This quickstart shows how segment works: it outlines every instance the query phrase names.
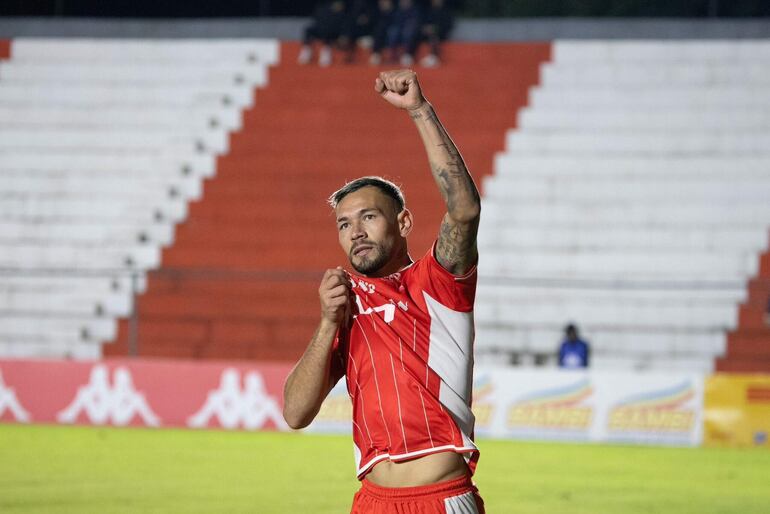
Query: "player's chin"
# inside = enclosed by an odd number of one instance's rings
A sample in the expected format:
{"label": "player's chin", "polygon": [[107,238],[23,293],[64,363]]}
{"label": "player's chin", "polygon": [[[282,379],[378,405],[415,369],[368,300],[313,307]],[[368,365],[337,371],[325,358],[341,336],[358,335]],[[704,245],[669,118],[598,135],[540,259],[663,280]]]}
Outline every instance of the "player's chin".
{"label": "player's chin", "polygon": [[376,256],[374,258],[353,256],[350,260],[351,264],[356,271],[361,274],[366,275],[376,272],[380,268],[382,267],[381,259]]}

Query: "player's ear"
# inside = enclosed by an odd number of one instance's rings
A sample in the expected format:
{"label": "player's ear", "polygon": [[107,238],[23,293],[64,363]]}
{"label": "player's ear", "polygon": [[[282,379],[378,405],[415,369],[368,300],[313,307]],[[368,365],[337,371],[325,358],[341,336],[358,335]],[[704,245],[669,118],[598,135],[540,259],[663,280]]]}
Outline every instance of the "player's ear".
{"label": "player's ear", "polygon": [[413,218],[411,213],[408,209],[404,208],[397,216],[398,223],[400,235],[403,237],[405,237],[411,232],[413,224]]}

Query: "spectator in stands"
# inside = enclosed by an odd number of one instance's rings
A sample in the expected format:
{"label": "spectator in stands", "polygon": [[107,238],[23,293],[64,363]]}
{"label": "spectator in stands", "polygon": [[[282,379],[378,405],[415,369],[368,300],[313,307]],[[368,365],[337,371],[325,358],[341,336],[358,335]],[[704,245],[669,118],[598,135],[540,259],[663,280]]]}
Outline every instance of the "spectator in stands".
{"label": "spectator in stands", "polygon": [[588,343],[580,339],[577,327],[573,324],[569,324],[565,329],[565,333],[566,337],[560,346],[558,358],[559,367],[564,368],[585,368],[589,367],[590,350]]}
{"label": "spectator in stands", "polygon": [[411,66],[414,61],[414,55],[420,33],[421,15],[420,9],[414,0],[398,0],[398,5],[394,8],[394,3],[388,0],[379,1],[380,9],[380,23],[378,32],[375,36],[375,46],[370,61],[371,65],[379,65],[382,61],[382,52],[385,45],[389,53],[389,62],[393,63],[398,62],[403,66]]}
{"label": "spectator in stands", "polygon": [[[454,18],[449,8],[444,0],[430,0],[430,4],[424,15],[419,38],[418,44],[423,41],[427,43],[430,47],[429,54],[422,58],[420,62],[422,66],[429,67],[435,67],[439,65],[441,61],[441,44],[446,41],[454,25]],[[416,55],[416,47],[412,53],[412,55]]]}
{"label": "spectator in stands", "polygon": [[313,54],[313,47],[316,41],[320,41],[322,46],[319,52],[318,62],[319,66],[325,67],[330,65],[332,61],[332,47],[341,36],[346,17],[345,2],[341,0],[323,1],[316,9],[313,18],[313,22],[305,29],[302,46],[298,58],[298,62],[303,65],[311,62]]}
{"label": "spectator in stands", "polygon": [[[348,9],[340,40],[340,46],[345,55],[345,62],[350,63],[354,62],[357,43],[365,38],[372,38],[378,17],[377,2],[372,0],[353,0]],[[371,40],[368,47],[372,46]]]}
{"label": "spectator in stands", "polygon": [[382,61],[382,51],[386,48],[388,40],[388,31],[393,22],[395,11],[393,0],[378,0],[376,13],[377,17],[373,31],[373,42],[372,53],[370,57],[370,64],[374,66],[380,65]]}

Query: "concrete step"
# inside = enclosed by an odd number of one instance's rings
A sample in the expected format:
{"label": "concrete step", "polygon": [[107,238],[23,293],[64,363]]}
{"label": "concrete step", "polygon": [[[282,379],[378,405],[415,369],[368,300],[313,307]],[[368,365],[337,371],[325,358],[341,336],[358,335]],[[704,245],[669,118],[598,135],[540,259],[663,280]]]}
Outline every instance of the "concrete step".
{"label": "concrete step", "polygon": [[174,177],[196,176],[209,177],[214,175],[216,164],[216,156],[204,153],[173,152],[166,149],[155,149],[143,152],[101,149],[97,152],[92,149],[58,149],[38,148],[32,149],[0,148],[0,169],[3,173],[14,172],[35,173],[33,172],[58,173],[67,176],[71,173],[94,173],[102,171],[106,173],[121,174],[149,173]]}
{"label": "concrete step", "polygon": [[32,199],[36,198],[40,199],[53,197],[70,198],[88,195],[115,197],[114,196],[128,197],[140,195],[147,197],[147,191],[153,191],[152,198],[173,198],[180,197],[189,200],[201,199],[203,184],[199,177],[189,176],[168,177],[163,175],[143,174],[120,175],[104,173],[94,174],[63,173],[57,176],[28,173],[24,174],[9,172],[4,174],[3,182],[0,186],[0,198]]}
{"label": "concrete step", "polygon": [[108,219],[124,216],[126,220],[137,219],[144,219],[162,221],[179,221],[185,217],[187,210],[187,203],[180,199],[169,199],[161,200],[161,198],[133,199],[119,202],[117,198],[101,197],[89,199],[83,198],[54,198],[43,200],[30,200],[0,199],[0,221],[49,220],[74,220],[91,219],[102,216]]}
{"label": "concrete step", "polygon": [[141,243],[148,243],[163,246],[170,245],[174,237],[174,226],[170,223],[139,224],[123,223],[108,224],[98,220],[92,220],[88,222],[83,221],[75,223],[67,222],[34,223],[16,222],[0,222],[0,246],[12,244],[17,245],[55,245],[65,243],[76,245],[111,247],[126,247]]}
{"label": "concrete step", "polygon": [[[581,334],[590,344],[594,354],[610,355],[615,354],[634,355],[640,357],[652,357],[664,355],[670,358],[693,356],[713,358],[724,353],[725,347],[725,336],[721,330],[705,330],[692,328],[684,330],[679,330],[638,326],[620,327],[581,324]],[[478,353],[485,353],[493,350],[531,354],[556,354],[563,337],[563,327],[557,323],[546,325],[529,324],[505,325],[479,322],[477,326],[475,345]]]}
{"label": "concrete step", "polygon": [[106,131],[96,129],[88,130],[31,130],[30,129],[0,128],[0,148],[22,149],[27,148],[65,149],[91,150],[94,154],[104,150],[127,151],[149,151],[156,149],[175,151],[182,153],[192,154],[204,152],[209,153],[225,153],[229,146],[229,134],[222,130],[209,130],[193,134],[182,128],[170,131],[135,130],[121,131],[112,130]]}
{"label": "concrete step", "polygon": [[576,154],[568,156],[502,152],[495,155],[495,176],[541,177],[542,176],[562,178],[571,177],[612,176],[644,176],[669,177],[673,180],[686,177],[699,178],[732,176],[739,180],[766,177],[770,162],[770,157],[738,155],[723,156],[647,155],[640,154],[626,155],[584,155]]}
{"label": "concrete step", "polygon": [[744,156],[770,157],[770,132],[745,131],[741,132],[694,132],[696,131],[662,133],[658,131],[642,132],[636,131],[620,132],[616,131],[574,132],[529,131],[509,131],[506,137],[506,151],[512,153],[568,154],[589,155],[648,155],[652,156],[669,155],[722,156],[737,154]]}
{"label": "concrete step", "polygon": [[101,344],[89,341],[85,342],[79,341],[75,338],[58,337],[53,340],[42,342],[19,341],[14,339],[4,341],[0,335],[0,358],[9,359],[54,359],[97,360],[102,358],[102,348]]}
{"label": "concrete step", "polygon": [[603,223],[613,226],[625,224],[663,226],[731,226],[740,225],[765,229],[770,218],[770,205],[756,205],[750,204],[740,209],[730,208],[727,203],[719,206],[696,204],[682,204],[678,202],[608,202],[604,203],[572,201],[568,204],[557,204],[541,201],[520,202],[513,204],[492,200],[483,200],[482,215],[494,223],[514,221],[518,223],[544,223],[566,225],[578,223],[582,225],[599,225]]}
{"label": "concrete step", "polygon": [[63,61],[95,63],[99,62],[106,63],[122,62],[127,64],[154,63],[161,65],[172,63],[178,65],[183,62],[199,65],[203,68],[210,64],[231,62],[246,65],[252,63],[277,64],[280,53],[280,44],[276,39],[184,39],[177,40],[144,38],[139,39],[81,38],[23,38],[14,38],[12,52],[14,62],[48,62],[59,63]]}
{"label": "concrete step", "polygon": [[489,253],[480,257],[479,269],[486,274],[564,278],[620,277],[657,279],[674,278],[718,277],[723,280],[747,279],[757,273],[758,265],[756,256],[753,252],[737,253],[730,251],[696,254],[692,252],[661,252],[653,254],[620,250],[612,253],[603,250],[580,252],[569,251],[544,253],[538,251],[520,252],[514,255],[502,253],[497,254]]}
{"label": "concrete step", "polygon": [[147,279],[141,274],[137,274],[135,280],[129,272],[123,272],[107,273],[96,270],[83,270],[80,274],[71,273],[63,274],[54,270],[44,273],[19,272],[19,270],[2,274],[0,280],[0,295],[17,294],[68,294],[74,291],[86,291],[98,295],[123,294],[143,291]]}
{"label": "concrete step", "polygon": [[529,224],[520,223],[496,224],[482,216],[478,237],[478,244],[482,254],[491,251],[515,252],[519,247],[530,247],[541,248],[545,251],[558,248],[590,249],[621,248],[690,248],[706,251],[712,251],[722,248],[739,248],[760,250],[766,247],[770,238],[770,230],[745,228],[740,226],[730,227],[682,226],[664,227],[666,226],[653,227],[626,225],[613,226],[572,224],[563,226],[533,223]]}
{"label": "concrete step", "polygon": [[568,88],[577,86],[592,87],[604,87],[608,85],[630,89],[648,88],[652,86],[672,86],[695,85],[703,87],[711,87],[718,85],[770,84],[769,62],[753,61],[737,63],[695,61],[684,67],[681,63],[662,61],[641,66],[639,62],[596,64],[589,67],[582,63],[558,62],[546,63],[541,69],[541,87],[554,88]]}
{"label": "concrete step", "polygon": [[597,325],[605,323],[620,327],[638,327],[676,329],[682,330],[689,329],[701,331],[710,330],[729,330],[737,327],[737,311],[735,305],[727,304],[685,305],[660,302],[659,306],[651,302],[631,302],[621,303],[592,299],[591,303],[572,302],[561,299],[545,304],[538,302],[512,302],[503,304],[485,300],[482,296],[475,306],[474,317],[480,324],[504,323],[515,326],[519,324],[552,325],[565,324],[571,319],[581,325]]}
{"label": "concrete step", "polygon": [[107,294],[98,294],[85,290],[54,293],[48,292],[35,293],[31,292],[5,293],[0,295],[0,311],[4,315],[24,314],[29,315],[36,314],[42,316],[51,315],[64,316],[100,316],[123,317],[130,315],[133,301],[133,296],[127,292],[111,292]]}
{"label": "concrete step", "polygon": [[770,114],[766,111],[756,110],[749,107],[728,109],[703,107],[682,108],[672,107],[664,111],[629,107],[616,109],[606,108],[597,109],[590,106],[576,105],[562,108],[525,108],[518,112],[518,127],[523,130],[565,129],[590,131],[613,129],[620,130],[629,129],[670,131],[675,130],[687,131],[696,128],[700,130],[750,130],[765,131],[770,130]]}
{"label": "concrete step", "polygon": [[572,199],[591,200],[602,202],[604,198],[623,199],[646,198],[651,200],[664,199],[673,199],[690,202],[702,201],[707,202],[721,201],[746,202],[766,201],[770,196],[770,176],[746,179],[742,177],[705,177],[699,180],[694,178],[665,178],[645,175],[616,177],[612,175],[602,176],[578,177],[570,176],[555,180],[548,177],[534,178],[523,178],[507,175],[485,177],[483,181],[485,194],[485,198],[504,198],[510,201],[532,198],[544,198],[554,201],[568,201]]}
{"label": "concrete step", "polygon": [[84,341],[92,341],[97,342],[107,339],[112,339],[116,334],[116,322],[109,318],[100,318],[92,316],[79,318],[65,317],[42,317],[36,314],[30,315],[21,315],[15,314],[0,317],[0,339],[6,340],[11,339],[20,339],[29,337],[47,340],[52,340],[57,337],[68,338],[78,338]]}
{"label": "concrete step", "polygon": [[621,40],[558,40],[553,43],[553,61],[558,63],[591,64],[636,64],[640,66],[648,66],[663,63],[676,63],[692,65],[699,63],[727,63],[735,65],[763,62],[770,59],[770,45],[765,39],[725,40]]}
{"label": "concrete step", "polygon": [[197,63],[181,63],[145,64],[123,63],[113,61],[108,63],[90,62],[81,64],[63,61],[58,63],[46,62],[18,62],[13,60],[0,64],[0,79],[5,83],[22,83],[35,84],[40,83],[68,85],[73,84],[112,84],[118,87],[132,86],[158,85],[181,86],[179,85],[212,86],[249,85],[253,87],[261,87],[267,83],[268,68],[265,64],[249,63],[219,63],[204,67]]}
{"label": "concrete step", "polygon": [[109,116],[94,116],[93,109],[88,106],[72,107],[41,106],[24,104],[0,106],[0,122],[4,127],[25,128],[57,127],[71,129],[100,128],[113,130],[120,129],[125,130],[130,129],[141,130],[145,128],[156,130],[180,130],[193,132],[221,127],[226,130],[238,130],[241,126],[241,110],[231,105],[192,106],[188,108],[157,106],[151,109],[133,109],[117,106],[109,107]]}
{"label": "concrete step", "polygon": [[0,255],[0,268],[8,268],[17,270],[58,269],[65,271],[70,269],[79,270],[95,269],[100,270],[143,269],[154,268],[160,265],[160,251],[158,247],[145,245],[122,248],[85,247],[79,244],[68,246],[34,246],[13,244],[9,246],[3,246]]}
{"label": "concrete step", "polygon": [[692,108],[702,106],[713,108],[717,106],[726,110],[735,109],[747,109],[751,107],[766,108],[770,103],[770,95],[763,85],[753,86],[749,84],[740,86],[717,86],[705,88],[695,87],[662,87],[631,90],[621,88],[605,87],[582,88],[578,86],[568,89],[536,88],[530,91],[530,106],[534,108],[545,108],[552,109],[561,107],[568,108],[575,105],[592,106],[599,110],[638,109],[644,107],[662,112],[670,108]]}
{"label": "concrete step", "polygon": [[134,106],[144,108],[153,108],[157,105],[176,108],[199,105],[250,106],[254,99],[253,89],[247,85],[236,85],[211,87],[175,86],[150,86],[138,87],[128,86],[120,88],[113,86],[83,85],[26,85],[0,83],[0,107],[21,103],[29,105],[48,105],[60,107],[85,105],[98,106]]}

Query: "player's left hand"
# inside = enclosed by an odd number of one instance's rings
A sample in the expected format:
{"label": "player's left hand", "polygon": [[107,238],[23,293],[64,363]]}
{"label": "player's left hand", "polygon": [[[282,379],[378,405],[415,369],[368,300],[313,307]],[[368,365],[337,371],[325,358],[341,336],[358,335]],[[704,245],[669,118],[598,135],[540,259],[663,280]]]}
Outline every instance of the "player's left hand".
{"label": "player's left hand", "polygon": [[414,110],[419,108],[426,103],[419,84],[417,80],[417,75],[414,71],[407,69],[381,72],[375,81],[375,91],[381,95],[388,102],[398,108],[409,110]]}

